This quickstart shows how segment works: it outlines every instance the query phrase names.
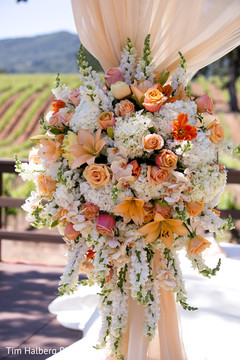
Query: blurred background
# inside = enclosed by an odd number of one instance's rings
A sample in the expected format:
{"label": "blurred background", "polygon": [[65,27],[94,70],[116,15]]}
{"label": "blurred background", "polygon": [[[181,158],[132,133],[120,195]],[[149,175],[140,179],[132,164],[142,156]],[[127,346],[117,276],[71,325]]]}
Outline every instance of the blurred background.
{"label": "blurred background", "polygon": [[[19,158],[27,158],[29,150],[32,146],[30,137],[39,133],[39,121],[42,115],[47,113],[51,108],[51,103],[53,99],[51,92],[57,73],[60,73],[61,81],[73,88],[79,85],[78,79],[77,54],[80,44],[75,28],[70,1],[62,0],[0,0],[0,7],[0,159],[12,159],[16,153]],[[235,144],[240,144],[240,46],[221,59],[201,70],[196,74],[189,88],[190,93],[195,97],[207,93],[212,97],[215,108],[215,114],[224,127],[226,139],[232,140]],[[2,241],[2,260],[7,261],[17,260],[43,262],[51,264],[60,265],[65,264],[63,245],[58,244],[28,243],[27,250],[21,241]],[[229,209],[236,219],[236,229],[216,238],[220,241],[240,243],[239,222],[240,212],[236,211],[240,209],[240,186],[236,184],[229,184],[220,201],[219,209]],[[12,173],[3,173],[2,178],[2,195],[14,198],[26,198],[34,188],[32,183],[21,183],[19,177]],[[21,208],[7,207],[2,207],[1,214],[1,228],[12,231],[33,230],[24,219],[24,214]],[[229,168],[240,168],[240,160],[224,156],[220,160]],[[86,52],[88,59],[98,71],[102,71],[99,64],[90,54]],[[36,252],[36,245],[42,251]]]}

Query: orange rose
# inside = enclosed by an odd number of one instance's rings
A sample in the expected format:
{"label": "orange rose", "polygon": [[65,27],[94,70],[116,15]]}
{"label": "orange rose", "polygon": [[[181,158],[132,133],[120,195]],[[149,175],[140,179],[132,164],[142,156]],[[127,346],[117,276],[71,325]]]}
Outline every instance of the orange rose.
{"label": "orange rose", "polygon": [[131,161],[128,165],[132,165],[133,167],[132,172],[132,176],[137,179],[139,176],[141,171],[141,167],[140,166],[136,160]]}
{"label": "orange rose", "polygon": [[167,96],[166,98],[159,90],[154,88],[150,88],[145,94],[143,105],[148,111],[153,112],[159,111],[164,102],[167,100]]}
{"label": "orange rose", "polygon": [[172,169],[176,168],[178,158],[176,154],[175,155],[172,151],[165,149],[164,149],[159,152],[159,154],[155,157],[155,161],[156,165],[162,168],[165,168]]}
{"label": "orange rose", "polygon": [[115,110],[115,114],[124,118],[127,115],[131,114],[135,111],[135,107],[133,103],[131,101],[127,100],[122,100],[121,102],[116,105]]}
{"label": "orange rose", "polygon": [[103,112],[98,118],[98,123],[100,127],[104,130],[105,130],[110,126],[114,126],[116,121],[112,112]]}
{"label": "orange rose", "polygon": [[145,212],[144,219],[144,223],[148,223],[148,222],[152,221],[152,218],[153,220],[155,214],[155,210],[152,204],[150,203],[152,202],[148,202],[144,204],[143,208]]}
{"label": "orange rose", "polygon": [[58,129],[62,129],[63,127],[68,125],[70,120],[72,116],[72,115],[65,112],[58,112],[49,117],[49,122],[50,126],[60,128]]}
{"label": "orange rose", "polygon": [[191,239],[190,240],[188,244],[188,254],[192,255],[196,255],[203,252],[205,249],[210,247],[211,243],[206,239],[201,236],[198,235]]}
{"label": "orange rose", "polygon": [[145,150],[145,151],[150,152],[152,151],[161,149],[164,143],[164,141],[161,135],[155,134],[149,134],[142,138],[142,144]]}
{"label": "orange rose", "polygon": [[40,174],[38,177],[37,182],[39,195],[42,196],[52,196],[52,194],[56,189],[56,181],[54,181],[51,177],[46,175],[47,174]]}
{"label": "orange rose", "polygon": [[169,169],[161,168],[154,166],[155,167],[148,166],[147,180],[151,183],[153,183],[157,185],[169,179],[171,175],[171,171]]}
{"label": "orange rose", "polygon": [[94,204],[89,202],[85,202],[85,203],[81,205],[80,211],[82,215],[84,215],[87,220],[93,220],[98,216],[99,212],[99,207]]}
{"label": "orange rose", "polygon": [[195,217],[199,215],[202,211],[205,205],[203,202],[198,201],[194,202],[195,201],[191,201],[189,202],[185,202],[185,205],[188,213],[191,217]]}
{"label": "orange rose", "polygon": [[93,164],[95,165],[87,166],[85,169],[83,173],[83,175],[87,181],[90,185],[92,189],[94,189],[98,187],[100,187],[108,183],[110,179],[110,173],[108,167],[104,164]]}
{"label": "orange rose", "polygon": [[209,136],[209,139],[216,145],[218,145],[219,142],[224,140],[224,130],[221,124],[218,123],[216,119],[214,121],[210,123],[207,127],[207,130],[210,130],[211,132]]}

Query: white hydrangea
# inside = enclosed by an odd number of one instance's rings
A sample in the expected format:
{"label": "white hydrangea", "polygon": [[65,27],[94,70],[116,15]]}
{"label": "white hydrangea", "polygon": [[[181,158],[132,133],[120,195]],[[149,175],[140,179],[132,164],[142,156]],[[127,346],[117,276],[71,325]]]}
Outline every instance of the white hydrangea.
{"label": "white hydrangea", "polygon": [[100,114],[101,114],[101,110],[100,110],[98,105],[93,102],[89,101],[87,101],[83,98],[82,98],[80,103],[76,108],[76,110],[70,121],[69,125],[72,131],[73,130],[76,134],[80,129],[84,129],[89,131],[94,132],[98,127],[97,121]]}
{"label": "white hydrangea", "polygon": [[172,103],[167,103],[163,106],[161,108],[159,112],[155,114],[155,129],[165,138],[171,136],[173,128],[173,122],[177,120],[177,116],[181,113],[188,114],[188,124],[195,126],[197,118],[197,104],[193,101],[186,101],[178,100]]}
{"label": "white hydrangea", "polygon": [[199,168],[192,173],[192,180],[191,178],[192,187],[191,191],[188,193],[189,197],[192,201],[201,201],[208,204],[211,208],[212,207],[216,206],[223,191],[225,186],[226,180],[226,171],[222,172],[219,172],[219,165],[206,165],[203,167]]}
{"label": "white hydrangea", "polygon": [[204,229],[209,231],[212,232],[222,232],[221,229],[221,228],[224,224],[226,220],[221,219],[215,212],[210,209],[206,207],[202,210],[201,217],[200,215],[197,219],[201,224],[204,228]]}
{"label": "white hydrangea", "polygon": [[[116,205],[113,200],[112,195],[112,184],[108,184],[95,189],[92,189],[88,183],[89,182],[82,182],[80,185],[80,190],[81,194],[85,197],[85,201],[92,202],[96,205],[103,211],[112,212],[112,208]],[[118,203],[122,202],[125,200],[125,196],[132,196],[132,194],[131,190],[127,189],[123,191],[119,191],[118,196]]]}
{"label": "white hydrangea", "polygon": [[145,164],[141,165],[141,171],[139,177],[135,180],[133,184],[131,184],[131,188],[136,196],[136,197],[141,199],[147,202],[148,201],[152,199],[158,199],[162,197],[167,195],[167,188],[164,184],[166,183],[162,183],[158,185],[151,183],[147,180],[147,166],[148,165]]}
{"label": "white hydrangea", "polygon": [[142,145],[142,137],[150,133],[149,130],[153,125],[152,115],[150,114],[146,115],[141,113],[143,111],[139,111],[129,117],[124,118],[124,119],[120,117],[116,118],[116,125],[114,129],[114,137],[117,149],[118,148],[124,147],[126,151],[129,158],[133,158],[135,157],[142,156],[144,152],[144,149]]}
{"label": "white hydrangea", "polygon": [[[208,137],[208,132],[209,131],[205,132],[199,131],[197,137],[193,139],[190,144],[188,141],[179,142],[181,146],[176,149],[176,153],[179,157],[180,160],[184,167],[193,168],[197,168],[206,164],[216,161],[216,148],[215,146]],[[183,150],[188,149],[185,151]]]}

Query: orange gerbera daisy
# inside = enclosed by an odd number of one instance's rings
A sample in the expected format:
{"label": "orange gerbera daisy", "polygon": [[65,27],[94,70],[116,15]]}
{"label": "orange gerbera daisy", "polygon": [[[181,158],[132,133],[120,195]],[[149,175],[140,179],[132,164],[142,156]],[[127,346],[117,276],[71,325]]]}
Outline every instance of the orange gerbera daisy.
{"label": "orange gerbera daisy", "polygon": [[121,203],[114,207],[113,208],[113,212],[116,214],[122,215],[125,223],[129,223],[132,219],[136,225],[142,225],[144,221],[144,217],[146,214],[144,208],[143,209],[144,204],[144,200],[139,199],[132,197],[126,197],[124,202]]}
{"label": "orange gerbera daisy", "polygon": [[166,247],[169,249],[171,248],[173,241],[174,238],[173,233],[176,233],[178,235],[186,235],[188,234],[188,230],[184,227],[181,220],[167,219],[166,219],[161,215],[157,212],[154,217],[154,221],[149,223],[137,230],[144,235],[148,235],[146,237],[146,241],[147,243],[151,243],[156,240],[159,236],[160,233],[161,237],[161,238]]}
{"label": "orange gerbera daisy", "polygon": [[174,138],[177,140],[183,141],[185,140],[189,140],[191,141],[192,139],[197,137],[197,130],[195,126],[190,126],[192,125],[188,124],[188,114],[184,114],[182,113],[178,115],[177,119],[178,120],[173,123],[174,128],[172,133]]}

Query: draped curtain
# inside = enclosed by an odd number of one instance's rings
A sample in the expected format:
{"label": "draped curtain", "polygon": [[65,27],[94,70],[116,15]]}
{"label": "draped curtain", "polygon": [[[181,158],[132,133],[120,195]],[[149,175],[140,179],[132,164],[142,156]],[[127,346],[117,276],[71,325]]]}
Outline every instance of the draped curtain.
{"label": "draped curtain", "polygon": [[[82,43],[99,61],[105,71],[110,68],[119,66],[121,50],[129,36],[141,57],[144,40],[147,34],[151,33],[151,47],[157,71],[161,71],[165,68],[172,72],[177,68],[179,61],[178,50],[186,57],[189,71],[192,75],[205,66],[226,54],[240,44],[240,0],[72,0],[73,12],[78,33]],[[173,294],[162,289],[159,294],[161,302],[159,310],[161,315],[158,327],[158,333],[150,344],[143,335],[142,328],[144,314],[141,307],[129,297],[129,310],[128,329],[124,337],[122,351],[127,360],[182,360],[186,358],[180,335],[177,309]]]}
{"label": "draped curtain", "polygon": [[144,39],[149,32],[151,36],[151,46],[157,70],[160,71],[166,67],[170,72],[175,70],[179,61],[178,51],[182,52],[187,59],[189,71],[194,74],[201,68],[218,59],[240,44],[240,0],[235,0],[72,0],[73,12],[78,33],[82,43],[99,61],[105,70],[119,65],[121,51],[128,37],[130,37],[141,56]]}

